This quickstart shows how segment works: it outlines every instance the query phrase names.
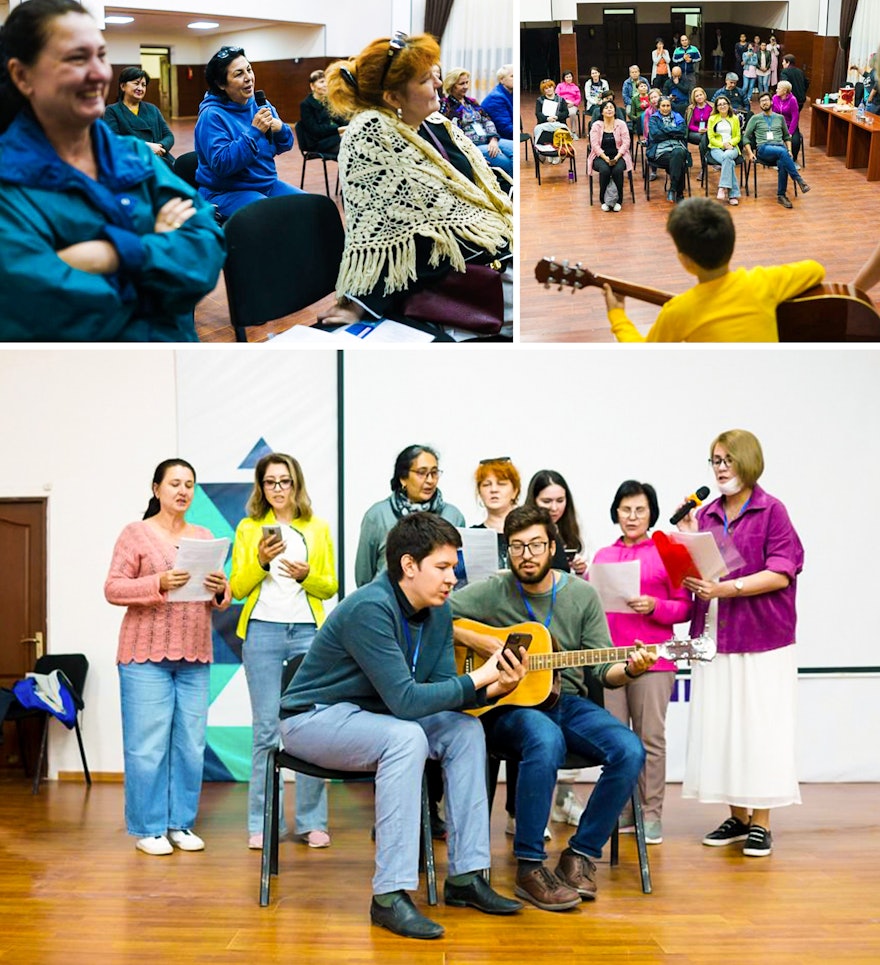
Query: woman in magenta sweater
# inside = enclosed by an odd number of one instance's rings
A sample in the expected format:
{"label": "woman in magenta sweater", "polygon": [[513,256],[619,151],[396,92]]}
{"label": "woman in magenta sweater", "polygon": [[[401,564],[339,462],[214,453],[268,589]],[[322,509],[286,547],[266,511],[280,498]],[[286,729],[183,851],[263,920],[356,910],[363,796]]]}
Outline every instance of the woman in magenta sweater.
{"label": "woman in magenta sweater", "polygon": [[[656,492],[650,484],[628,479],[619,486],[611,506],[611,519],[620,526],[622,536],[613,545],[602,549],[594,556],[593,564],[638,561],[640,569],[640,594],[627,602],[631,613],[606,613],[610,633],[614,646],[632,648],[635,639],[646,643],[661,643],[673,636],[673,625],[688,620],[691,610],[691,599],[687,591],[672,586],[655,545],[648,535],[648,530],[656,524],[659,514]],[[647,755],[645,766],[639,779],[639,791],[644,811],[646,839],[650,845],[662,842],[662,810],[666,783],[665,718],[675,679],[676,664],[660,657],[650,671],[626,687],[605,691],[605,708],[624,723],[630,724],[643,742]],[[632,823],[622,819],[621,824]]]}
{"label": "woman in magenta sweater", "polygon": [[127,607],[121,628],[117,656],[120,684],[125,770],[125,814],[128,833],[138,837],[136,848],[150,855],[171,854],[174,846],[184,851],[202,850],[205,842],[191,831],[197,815],[203,770],[208,703],[210,663],[212,659],[211,616],[213,609],[226,609],[231,599],[224,572],[211,572],[204,581],[207,600],[190,602],[169,600],[169,593],[188,584],[191,574],[174,568],[180,539],[212,539],[212,534],[205,528],[187,523],[185,516],[194,496],[195,470],[181,458],[161,462],[154,474],[151,499],[142,521],[128,524],[117,539],[104,593],[109,603]]}

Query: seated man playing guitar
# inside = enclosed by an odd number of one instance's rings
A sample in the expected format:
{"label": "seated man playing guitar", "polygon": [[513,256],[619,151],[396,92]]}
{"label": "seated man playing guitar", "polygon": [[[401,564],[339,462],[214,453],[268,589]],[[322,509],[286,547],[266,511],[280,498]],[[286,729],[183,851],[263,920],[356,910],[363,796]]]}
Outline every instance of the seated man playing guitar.
{"label": "seated man playing guitar", "polygon": [[282,743],[288,752],[328,768],[375,771],[375,813],[376,851],[371,922],[406,938],[431,939],[442,937],[444,928],[419,912],[407,893],[418,881],[420,792],[426,759],[438,760],[444,771],[447,799],[449,873],[444,890],[446,904],[498,915],[513,914],[523,906],[494,892],[478,872],[489,866],[489,833],[485,780],[485,744],[478,722],[456,711],[497,699],[515,688],[525,671],[515,655],[499,654],[471,673],[457,675],[451,643],[452,618],[447,599],[456,579],[454,572],[461,537],[451,523],[427,511],[402,517],[386,537],[387,570],[339,603],[324,623],[281,699]]}
{"label": "seated man playing guitar", "polygon": [[607,310],[613,333],[619,342],[779,342],[776,306],[824,280],[824,267],[816,261],[806,260],[781,266],[729,269],[735,242],[734,222],[726,209],[709,198],[690,198],[676,206],[667,218],[667,230],[673,238],[679,260],[686,270],[697,277],[699,283],[689,290],[666,301],[647,336],[643,336],[625,314],[623,298],[617,295],[609,284],[604,285]]}
{"label": "seated man playing guitar", "polygon": [[[588,699],[583,665],[566,666],[561,678],[561,693],[551,706],[517,706],[511,702],[482,715],[488,745],[519,761],[514,852],[518,860],[515,894],[546,911],[562,911],[596,896],[595,863],[636,783],[646,756],[640,740],[631,730]],[[452,597],[455,642],[485,658],[503,648],[503,640],[467,627],[466,618],[496,625],[530,620],[547,628],[564,651],[612,647],[606,620],[597,592],[585,581],[551,568],[557,531],[545,508],[527,505],[510,511],[504,525],[511,569],[456,591]],[[553,873],[545,865],[544,830],[549,819],[557,777],[568,750],[603,763],[603,770],[577,828]],[[606,687],[619,687],[644,674],[658,657],[639,647],[624,661],[597,664],[592,670]]]}

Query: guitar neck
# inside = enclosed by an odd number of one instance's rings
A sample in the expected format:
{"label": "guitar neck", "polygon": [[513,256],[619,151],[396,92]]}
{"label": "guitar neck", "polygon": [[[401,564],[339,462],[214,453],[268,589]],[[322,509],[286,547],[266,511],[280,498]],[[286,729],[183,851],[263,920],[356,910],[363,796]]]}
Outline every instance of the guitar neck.
{"label": "guitar neck", "polygon": [[616,278],[594,274],[590,283],[600,287],[607,283],[615,293],[653,304],[661,306],[674,297],[672,293],[627,282]]}
{"label": "guitar neck", "polygon": [[[627,648],[613,648],[562,651],[539,654],[529,653],[529,670],[554,670],[570,667],[593,666],[605,663],[618,662],[626,660]],[[658,653],[658,644],[644,645],[644,649],[651,653]]]}
{"label": "guitar neck", "polygon": [[561,287],[570,287],[577,290],[589,286],[601,287],[606,283],[618,294],[658,305],[662,305],[673,297],[672,293],[627,282],[619,279],[595,274],[579,263],[572,265],[566,260],[558,263],[552,258],[546,258],[539,262],[535,270],[536,279],[548,287],[555,284]]}

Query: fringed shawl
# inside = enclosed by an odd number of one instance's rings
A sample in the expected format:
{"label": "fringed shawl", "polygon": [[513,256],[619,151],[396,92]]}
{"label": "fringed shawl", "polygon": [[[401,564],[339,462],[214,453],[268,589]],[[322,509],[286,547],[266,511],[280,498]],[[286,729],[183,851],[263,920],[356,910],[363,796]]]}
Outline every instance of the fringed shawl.
{"label": "fringed shawl", "polygon": [[495,253],[513,242],[512,203],[499,189],[495,177],[477,148],[445,119],[435,114],[425,123],[443,124],[472,166],[476,183],[469,180],[413,129],[388,113],[372,110],[355,115],[343,137],[339,155],[340,178],[345,202],[346,240],[337,286],[337,296],[369,294],[377,287],[385,271],[385,295],[407,289],[416,279],[416,235],[433,240],[429,264],[434,267],[447,258],[454,270],[463,272],[466,268],[459,241]]}

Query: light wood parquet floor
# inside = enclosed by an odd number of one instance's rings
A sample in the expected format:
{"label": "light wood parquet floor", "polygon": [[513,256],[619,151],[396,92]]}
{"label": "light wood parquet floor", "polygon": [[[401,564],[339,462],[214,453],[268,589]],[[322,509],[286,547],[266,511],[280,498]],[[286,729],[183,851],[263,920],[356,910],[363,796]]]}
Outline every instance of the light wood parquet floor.
{"label": "light wood parquet floor", "polygon": [[[878,785],[804,785],[802,806],[782,809],[774,820],[775,851],[768,859],[747,859],[733,848],[712,849],[701,846],[699,838],[721,820],[724,809],[682,800],[678,785],[668,786],[663,845],[650,848],[654,893],[641,893],[632,835],[622,837],[620,866],[599,862],[599,899],[566,913],[545,913],[529,905],[513,919],[490,918],[469,909],[438,907],[428,911],[448,929],[444,938],[431,943],[403,939],[369,925],[372,801],[368,785],[334,785],[330,790],[332,848],[318,852],[290,842],[281,843],[280,878],[274,879],[270,907],[258,905],[260,855],[245,848],[246,785],[206,784],[197,829],[208,843],[205,852],[156,858],[140,854],[124,830],[122,784],[96,783],[88,793],[79,781],[48,782],[34,798],[26,780],[0,778],[0,961],[26,965],[98,965],[216,963],[343,963],[357,965],[555,965],[589,961],[636,965],[813,965],[843,962],[875,965],[880,959],[880,831],[877,820]],[[493,885],[510,895],[515,870],[499,792],[492,819]],[[548,849],[554,863],[570,829],[555,823]],[[445,844],[436,848],[441,884],[446,865]],[[427,910],[423,889],[415,898]]]}

